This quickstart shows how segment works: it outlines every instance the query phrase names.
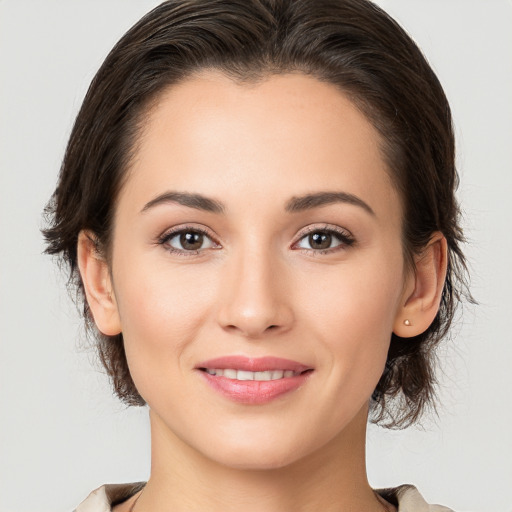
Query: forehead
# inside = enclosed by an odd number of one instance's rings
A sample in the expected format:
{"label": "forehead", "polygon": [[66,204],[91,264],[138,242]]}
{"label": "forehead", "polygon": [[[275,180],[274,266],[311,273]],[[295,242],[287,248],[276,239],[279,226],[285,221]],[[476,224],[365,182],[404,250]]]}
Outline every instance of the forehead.
{"label": "forehead", "polygon": [[364,197],[367,202],[374,203],[378,210],[381,203],[391,200],[397,204],[397,197],[381,149],[381,138],[369,121],[336,86],[300,73],[274,75],[254,83],[237,83],[218,71],[204,71],[164,91],[152,106],[142,131],[134,160],[122,196],[130,196],[130,203],[140,205],[166,189],[197,192],[213,197],[236,200],[242,194],[248,202],[263,203],[270,198],[284,203],[290,196],[335,189]]}

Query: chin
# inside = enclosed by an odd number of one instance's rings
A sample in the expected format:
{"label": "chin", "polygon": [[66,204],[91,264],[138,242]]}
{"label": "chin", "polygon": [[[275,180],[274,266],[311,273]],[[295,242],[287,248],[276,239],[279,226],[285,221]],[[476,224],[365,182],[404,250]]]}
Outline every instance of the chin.
{"label": "chin", "polygon": [[305,457],[319,447],[313,446],[308,446],[303,439],[295,439],[289,436],[285,438],[276,435],[265,439],[256,436],[250,437],[244,436],[240,438],[227,437],[228,442],[211,442],[203,453],[213,461],[226,467],[241,470],[274,470],[286,467]]}
{"label": "chin", "polygon": [[283,453],[269,452],[258,450],[235,450],[228,453],[224,452],[215,460],[219,463],[227,467],[238,470],[254,471],[275,470],[283,468],[292,464],[301,458],[302,454],[297,452],[293,453]]}

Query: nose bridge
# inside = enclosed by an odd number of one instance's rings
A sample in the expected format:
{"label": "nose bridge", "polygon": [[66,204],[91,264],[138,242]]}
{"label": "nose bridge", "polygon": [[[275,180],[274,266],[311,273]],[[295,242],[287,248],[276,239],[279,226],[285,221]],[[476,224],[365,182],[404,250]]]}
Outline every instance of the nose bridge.
{"label": "nose bridge", "polygon": [[225,329],[234,330],[248,337],[257,337],[268,331],[285,330],[290,324],[293,318],[291,305],[284,289],[285,276],[282,271],[282,263],[275,251],[271,250],[270,246],[254,240],[250,240],[239,246],[231,255],[225,269],[225,280],[223,284],[226,291],[223,297],[219,315],[219,321]]}

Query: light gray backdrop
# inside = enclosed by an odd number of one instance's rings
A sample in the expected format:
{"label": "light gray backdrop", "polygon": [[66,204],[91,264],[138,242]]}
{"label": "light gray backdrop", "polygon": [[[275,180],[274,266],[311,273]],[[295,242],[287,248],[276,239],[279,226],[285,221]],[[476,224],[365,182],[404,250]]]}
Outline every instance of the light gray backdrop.
{"label": "light gray backdrop", "polygon": [[[92,489],[106,482],[123,482],[147,479],[149,467],[149,444],[147,410],[126,410],[113,399],[104,374],[91,366],[92,353],[80,344],[80,321],[65,292],[64,281],[49,257],[42,256],[41,212],[52,191],[69,131],[90,79],[116,40],[144,13],[159,2],[154,0],[0,0],[0,512],[59,512],[73,509]],[[424,428],[395,433],[372,427],[369,434],[369,474],[372,485],[380,487],[409,482],[416,484],[428,500],[444,503],[459,511],[512,512],[512,319],[512,149],[512,2],[508,0],[383,0],[379,2],[415,37],[438,74],[452,104],[458,140],[458,163],[462,180],[460,192],[470,244],[467,250],[473,274],[473,290],[481,306],[465,308],[454,338],[442,351],[443,367],[439,420],[427,422]]]}

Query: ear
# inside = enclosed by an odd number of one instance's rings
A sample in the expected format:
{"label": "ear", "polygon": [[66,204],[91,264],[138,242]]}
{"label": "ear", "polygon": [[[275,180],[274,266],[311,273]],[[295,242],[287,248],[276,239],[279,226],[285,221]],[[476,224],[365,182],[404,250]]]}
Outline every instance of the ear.
{"label": "ear", "polygon": [[406,338],[416,336],[426,331],[436,317],[439,308],[447,270],[447,245],[446,238],[439,232],[435,232],[426,248],[414,258],[415,267],[407,279],[404,289],[401,306],[396,316],[393,331],[398,336]]}
{"label": "ear", "polygon": [[86,299],[93,317],[95,323],[97,327],[103,334],[112,336],[121,333],[121,324],[117,304],[114,293],[109,268],[107,262],[99,252],[97,247],[95,235],[91,232],[87,231],[81,231],[78,238],[77,251],[78,264],[81,277],[85,289]]}

